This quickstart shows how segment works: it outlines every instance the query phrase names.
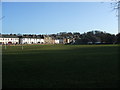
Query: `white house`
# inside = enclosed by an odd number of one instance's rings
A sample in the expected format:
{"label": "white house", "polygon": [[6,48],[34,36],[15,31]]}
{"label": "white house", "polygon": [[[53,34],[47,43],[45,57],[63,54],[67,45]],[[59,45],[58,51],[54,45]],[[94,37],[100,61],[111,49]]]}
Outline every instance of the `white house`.
{"label": "white house", "polygon": [[59,39],[55,39],[55,44],[59,44]]}
{"label": "white house", "polygon": [[62,44],[69,43],[69,41],[67,41],[64,39],[55,39],[55,44]]}
{"label": "white house", "polygon": [[19,44],[19,38],[17,36],[11,35],[2,35],[2,37],[0,37],[0,44]]}
{"label": "white house", "polygon": [[55,39],[55,44],[61,44],[70,43],[70,39]]}
{"label": "white house", "polygon": [[44,43],[44,39],[40,38],[29,38],[25,37],[27,38],[20,38],[20,44],[43,44]]}

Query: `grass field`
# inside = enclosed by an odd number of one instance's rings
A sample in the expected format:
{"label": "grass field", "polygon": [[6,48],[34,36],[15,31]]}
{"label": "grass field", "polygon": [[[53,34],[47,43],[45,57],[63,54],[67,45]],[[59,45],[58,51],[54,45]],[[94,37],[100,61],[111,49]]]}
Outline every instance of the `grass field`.
{"label": "grass field", "polygon": [[2,52],[3,72],[3,88],[111,88],[118,87],[118,84],[120,80],[119,75],[118,65],[119,63],[119,48],[120,46],[116,45],[24,45],[22,51],[21,46],[9,46],[5,49],[4,45],[3,48]]}

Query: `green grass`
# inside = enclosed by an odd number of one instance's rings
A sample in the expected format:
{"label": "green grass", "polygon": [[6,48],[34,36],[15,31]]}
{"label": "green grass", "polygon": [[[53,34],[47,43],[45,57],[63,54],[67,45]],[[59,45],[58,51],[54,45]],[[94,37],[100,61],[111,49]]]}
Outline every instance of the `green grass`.
{"label": "green grass", "polygon": [[3,45],[3,49],[2,53],[3,63],[3,88],[107,88],[118,87],[118,83],[120,79],[118,74],[119,72],[118,68],[119,60],[118,62],[119,56],[119,48],[120,46],[116,45],[24,45],[24,47],[22,51],[21,46],[7,46],[7,47],[6,51]]}

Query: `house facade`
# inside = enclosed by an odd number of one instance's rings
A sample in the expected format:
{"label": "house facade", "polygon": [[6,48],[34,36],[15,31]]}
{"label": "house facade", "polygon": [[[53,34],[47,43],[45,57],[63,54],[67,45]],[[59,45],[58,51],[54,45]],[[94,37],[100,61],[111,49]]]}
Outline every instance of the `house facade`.
{"label": "house facade", "polygon": [[64,40],[63,38],[63,43],[65,44],[70,43],[70,39],[65,38]]}
{"label": "house facade", "polygon": [[55,39],[55,44],[59,44],[59,39]]}
{"label": "house facade", "polygon": [[22,35],[10,34],[3,34],[5,35],[0,35],[0,44],[65,44],[70,43],[70,39],[62,37],[58,37],[47,35],[36,35],[26,34]]}
{"label": "house facade", "polygon": [[0,44],[19,44],[19,38],[17,36],[11,35],[2,35],[0,38]]}
{"label": "house facade", "polygon": [[40,38],[20,38],[20,44],[44,44],[44,39]]}
{"label": "house facade", "polygon": [[44,39],[44,43],[47,44],[55,44],[55,39],[51,37],[47,36],[45,36]]}
{"label": "house facade", "polygon": [[65,44],[70,43],[70,39],[65,39],[67,38],[63,39],[62,38],[60,39],[55,39],[55,44]]}

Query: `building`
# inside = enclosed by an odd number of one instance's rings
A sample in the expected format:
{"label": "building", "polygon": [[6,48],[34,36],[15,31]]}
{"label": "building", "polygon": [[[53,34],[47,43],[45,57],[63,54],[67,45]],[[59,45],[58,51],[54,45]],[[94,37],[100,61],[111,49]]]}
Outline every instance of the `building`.
{"label": "building", "polygon": [[44,39],[38,38],[20,38],[20,44],[44,44]]}
{"label": "building", "polygon": [[15,35],[4,35],[4,34],[0,36],[0,44],[19,44],[19,38]]}
{"label": "building", "polygon": [[64,38],[63,41],[64,44],[70,43],[70,39],[66,38]]}
{"label": "building", "polygon": [[44,39],[45,44],[55,44],[55,39],[49,36],[45,36]]}
{"label": "building", "polygon": [[44,43],[44,38],[43,38],[39,36],[23,36],[21,37],[20,38],[20,44],[44,44],[45,42]]}
{"label": "building", "polygon": [[59,44],[59,39],[55,39],[55,44]]}
{"label": "building", "polygon": [[65,37],[58,36],[58,37],[50,35],[39,35],[25,34],[21,35],[11,34],[2,34],[4,35],[0,34],[0,44],[66,44],[70,43],[70,39]]}

